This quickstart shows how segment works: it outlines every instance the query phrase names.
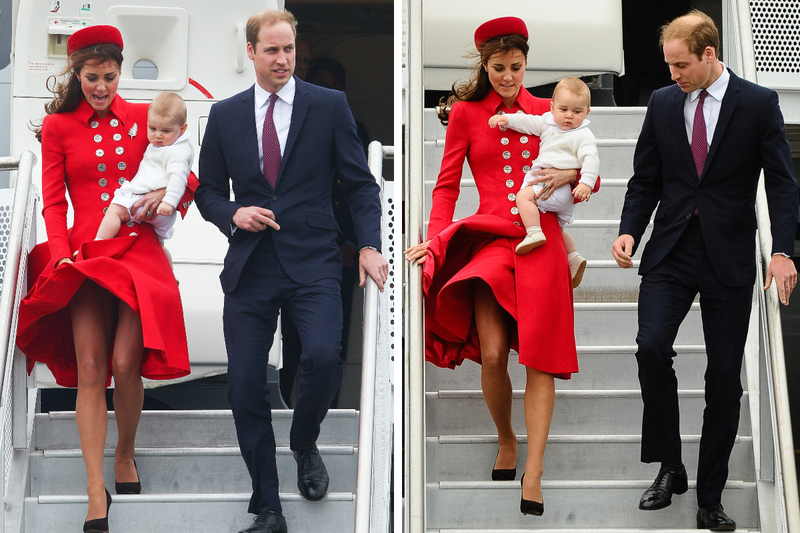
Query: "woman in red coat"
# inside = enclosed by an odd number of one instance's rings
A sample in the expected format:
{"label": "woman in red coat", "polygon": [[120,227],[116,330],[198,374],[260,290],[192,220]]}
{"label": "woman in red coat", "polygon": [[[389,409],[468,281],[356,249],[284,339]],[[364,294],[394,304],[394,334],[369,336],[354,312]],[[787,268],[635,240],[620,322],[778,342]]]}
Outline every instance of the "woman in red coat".
{"label": "woman in red coat", "polygon": [[[538,156],[538,138],[511,131],[488,128],[489,118],[497,112],[539,114],[549,111],[549,100],[536,98],[522,88],[528,47],[525,22],[513,16],[488,21],[475,31],[475,43],[481,59],[469,81],[455,88],[449,115],[445,107],[442,119],[448,127],[441,169],[433,194],[427,241],[406,250],[407,260],[424,263],[423,282],[426,298],[426,359],[438,366],[454,368],[467,358],[482,364],[481,380],[484,397],[498,431],[499,451],[492,470],[492,480],[511,480],[516,476],[517,442],[511,422],[512,388],[507,368],[509,349],[515,349],[528,374],[524,402],[528,442],[528,457],[522,482],[521,512],[538,515],[544,512],[541,488],[542,463],[555,401],[554,376],[567,379],[578,370],[574,335],[572,285],[565,247],[555,214],[541,213],[541,226],[548,237],[547,244],[526,255],[516,255],[515,248],[525,235],[514,199],[531,162]],[[477,214],[452,222],[465,158],[469,163],[481,199]],[[547,169],[538,175],[549,191],[576,180],[576,170]]]}
{"label": "woman in red coat", "polygon": [[[107,427],[105,389],[115,377],[114,406],[119,434],[114,464],[117,493],[140,493],[141,487],[134,461],[134,442],[143,404],[143,378],[166,379],[187,375],[190,369],[182,307],[176,281],[151,224],[127,224],[114,240],[94,241],[97,229],[116,188],[135,175],[147,145],[147,104],[128,104],[117,94],[123,45],[119,30],[109,26],[93,26],[74,33],[68,41],[69,65],[65,81],[52,89],[55,97],[46,107],[47,114],[41,127],[43,212],[49,241],[36,246],[29,259],[31,289],[20,307],[17,345],[32,360],[46,363],[60,385],[77,388],[76,417],[87,474],[88,511],[84,531],[108,531],[107,513],[112,501],[103,481],[103,458]],[[163,189],[146,196],[141,213],[152,218],[164,193]],[[74,225],[67,228],[68,196],[74,212]],[[189,180],[196,187],[196,177]]]}

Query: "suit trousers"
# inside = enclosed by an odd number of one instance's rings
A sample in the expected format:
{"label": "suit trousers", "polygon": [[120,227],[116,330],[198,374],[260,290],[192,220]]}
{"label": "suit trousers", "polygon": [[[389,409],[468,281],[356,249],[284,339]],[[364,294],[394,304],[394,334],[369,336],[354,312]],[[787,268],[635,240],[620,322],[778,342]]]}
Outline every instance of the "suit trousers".
{"label": "suit trousers", "polygon": [[228,359],[228,399],[233,412],[240,449],[252,479],[253,489],[249,512],[258,513],[264,510],[280,510],[275,437],[272,425],[271,406],[267,399],[269,392],[266,376],[269,351],[272,345],[280,308],[288,312],[297,328],[302,343],[301,370],[297,399],[294,409],[289,441],[291,450],[301,451],[315,444],[320,431],[320,425],[339,387],[343,364],[340,358],[340,343],[342,327],[342,314],[339,279],[325,278],[309,284],[301,284],[293,280],[284,270],[277,255],[269,228],[247,261],[236,289],[225,295],[223,322]]}
{"label": "suit trousers", "polygon": [[641,460],[646,463],[655,462],[681,464],[680,419],[677,378],[672,364],[676,354],[673,347],[678,331],[695,298],[699,294],[707,361],[705,376],[705,402],[697,477],[697,498],[700,506],[720,499],[728,474],[728,462],[738,429],[742,393],[741,368],[750,315],[753,286],[731,287],[721,283],[715,273],[708,256],[697,217],[693,217],[676,245],[660,263],[642,276],[638,306],[639,331],[637,336],[639,376],[644,406],[643,414]]}

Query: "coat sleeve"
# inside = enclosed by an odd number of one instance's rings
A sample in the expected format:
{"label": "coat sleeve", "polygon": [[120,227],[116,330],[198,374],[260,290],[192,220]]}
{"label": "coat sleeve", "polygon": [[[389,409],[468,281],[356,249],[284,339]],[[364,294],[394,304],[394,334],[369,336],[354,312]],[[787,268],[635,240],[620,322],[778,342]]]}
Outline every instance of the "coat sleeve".
{"label": "coat sleeve", "polygon": [[359,249],[368,246],[381,250],[381,214],[380,187],[370,172],[367,164],[362,142],[358,136],[356,124],[344,94],[339,91],[336,95],[334,123],[334,134],[337,175],[339,179],[345,199],[350,208],[357,238]]}
{"label": "coat sleeve", "polygon": [[760,145],[761,163],[764,173],[764,180],[768,203],[772,237],[772,253],[784,253],[793,256],[795,235],[798,222],[798,191],[791,154],[786,135],[783,117],[778,104],[778,96],[776,92],[770,91],[768,98],[764,99],[764,107],[760,115]]}
{"label": "coat sleeve", "polygon": [[634,238],[634,244],[633,253],[635,253],[648,224],[651,216],[659,201],[663,190],[663,181],[661,157],[655,133],[654,115],[656,106],[654,94],[650,99],[641,132],[636,145],[633,164],[633,175],[629,180],[621,217],[619,235],[628,234]]}
{"label": "coat sleeve", "polygon": [[195,192],[195,200],[199,210],[204,219],[214,224],[229,239],[232,235],[232,217],[241,206],[235,202],[230,200],[230,178],[220,140],[219,123],[217,116],[218,104],[214,104],[210,110],[206,129],[201,147],[199,159],[199,183]]}
{"label": "coat sleeve", "polygon": [[62,133],[59,131],[57,121],[49,116],[44,119],[42,127],[42,187],[43,207],[42,212],[44,219],[47,233],[51,259],[55,263],[64,258],[72,258],[72,251],[69,244],[67,222],[68,202],[66,196],[66,156],[63,143]]}
{"label": "coat sleeve", "polygon": [[[469,124],[461,105],[457,103],[452,106],[446,133],[444,153],[438,178],[432,193],[432,204],[427,235],[427,239],[430,240],[452,223],[456,202],[459,197],[463,166],[469,150]],[[418,179],[424,179],[423,175]]]}

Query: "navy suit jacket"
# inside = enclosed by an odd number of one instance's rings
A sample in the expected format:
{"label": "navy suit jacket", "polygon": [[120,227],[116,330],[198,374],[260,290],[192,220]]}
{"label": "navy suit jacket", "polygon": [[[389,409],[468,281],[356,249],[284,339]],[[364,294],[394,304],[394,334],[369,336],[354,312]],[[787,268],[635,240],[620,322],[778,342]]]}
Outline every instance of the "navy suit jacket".
{"label": "navy suit jacket", "polygon": [[642,255],[639,273],[643,275],[659,263],[676,244],[696,208],[706,248],[716,274],[726,286],[745,286],[755,282],[755,233],[757,228],[755,206],[758,178],[763,167],[770,215],[774,251],[793,255],[795,230],[798,220],[798,192],[783,120],[776,92],[741,79],[731,72],[729,84],[722,102],[718,121],[700,181],[698,177],[686,132],[683,110],[685,94],[676,84],[654,92],[650,100],[634,157],[634,173],[629,182],[621,217],[620,234],[630,234],[635,240],[635,252],[652,214],[656,210],[652,234]]}
{"label": "navy suit jacket", "polygon": [[[254,87],[212,106],[201,148],[199,162],[200,183],[195,194],[195,201],[203,217],[214,224],[228,237],[229,247],[220,277],[224,293],[230,293],[235,289],[250,254],[267,231],[272,232],[277,254],[283,268],[294,281],[307,284],[325,278],[341,278],[341,257],[336,241],[339,230],[332,208],[331,191],[336,170],[353,217],[359,247],[372,246],[380,251],[380,225],[381,209],[378,186],[368,168],[362,144],[357,135],[356,125],[344,93],[312,85],[295,78],[296,90],[288,136],[275,188],[270,187],[260,169],[254,107]],[[252,232],[239,229],[232,233],[232,218],[237,209],[249,206],[258,206],[272,210],[281,229]],[[234,200],[230,199],[230,182],[233,186]]]}

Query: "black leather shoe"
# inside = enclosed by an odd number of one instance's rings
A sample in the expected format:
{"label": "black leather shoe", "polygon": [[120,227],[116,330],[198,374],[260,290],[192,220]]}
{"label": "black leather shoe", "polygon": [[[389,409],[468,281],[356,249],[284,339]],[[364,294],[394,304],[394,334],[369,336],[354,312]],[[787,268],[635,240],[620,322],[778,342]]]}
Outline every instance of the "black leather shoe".
{"label": "black leather shoe", "polygon": [[329,477],[325,466],[321,458],[317,447],[314,445],[301,452],[294,452],[293,454],[298,466],[297,469],[297,485],[300,492],[306,500],[317,501],[323,498],[327,491],[329,483]]}
{"label": "black leather shoe", "polygon": [[134,459],[134,468],[136,472],[137,476],[137,482],[119,482],[115,480],[115,490],[117,494],[141,494],[141,481],[139,477],[138,470]]}
{"label": "black leather shoe", "polygon": [[285,519],[280,511],[261,511],[254,519],[253,523],[247,528],[240,530],[239,533],[287,533],[287,525]]}
{"label": "black leather shoe", "polygon": [[[491,479],[494,481],[514,481],[516,474],[516,467],[512,469],[502,469],[494,468],[494,464],[491,474]],[[499,454],[499,450],[494,463],[496,466],[497,457]]]}
{"label": "black leather shoe", "polygon": [[671,499],[673,494],[684,494],[688,489],[688,480],[686,470],[682,464],[679,470],[675,470],[662,464],[658,474],[652,485],[644,492],[640,500],[639,505],[639,510],[656,510],[665,508],[671,504]]}
{"label": "black leather shoe", "polygon": [[735,521],[728,517],[719,501],[700,507],[697,514],[697,529],[708,529],[714,531],[732,531],[736,529],[736,525]]}
{"label": "black leather shoe", "polygon": [[[531,500],[527,500],[521,495],[520,510],[522,514],[538,516],[542,516],[544,512],[544,507],[543,502],[538,502]],[[524,473],[521,479],[521,485],[524,491]]]}
{"label": "black leather shoe", "polygon": [[107,501],[107,512],[105,517],[96,519],[88,520],[85,521],[83,528],[84,533],[107,533],[109,529],[108,520],[108,514],[112,500],[110,493],[106,490],[105,492]]}

